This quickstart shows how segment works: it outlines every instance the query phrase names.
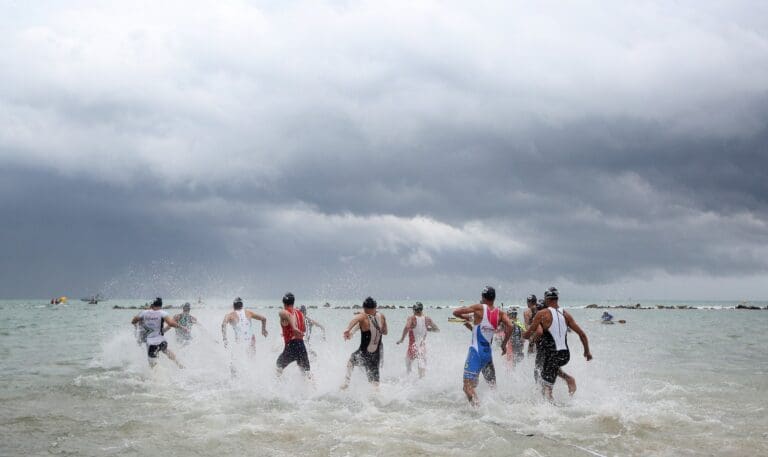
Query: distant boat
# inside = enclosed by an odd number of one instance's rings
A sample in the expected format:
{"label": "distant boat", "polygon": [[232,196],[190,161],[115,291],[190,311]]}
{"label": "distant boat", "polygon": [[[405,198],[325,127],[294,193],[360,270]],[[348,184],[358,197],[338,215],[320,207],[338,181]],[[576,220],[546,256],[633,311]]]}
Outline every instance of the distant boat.
{"label": "distant boat", "polygon": [[86,298],[81,298],[81,301],[86,302],[89,304],[97,304],[101,301],[105,301],[108,299],[104,298],[101,294],[95,294],[97,295]]}

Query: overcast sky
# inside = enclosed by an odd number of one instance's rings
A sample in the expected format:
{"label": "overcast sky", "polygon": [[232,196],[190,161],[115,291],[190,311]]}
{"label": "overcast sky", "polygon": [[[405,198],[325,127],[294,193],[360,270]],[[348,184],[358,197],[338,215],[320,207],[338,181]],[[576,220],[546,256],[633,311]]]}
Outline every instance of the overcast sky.
{"label": "overcast sky", "polygon": [[768,5],[765,1],[590,2],[532,1],[163,1],[106,2],[104,1],[1,2],[0,37],[0,297],[47,297],[101,292],[113,297],[279,296],[291,289],[301,301],[341,298],[475,299],[484,284],[495,285],[508,302],[557,284],[565,299],[767,299],[768,291]]}

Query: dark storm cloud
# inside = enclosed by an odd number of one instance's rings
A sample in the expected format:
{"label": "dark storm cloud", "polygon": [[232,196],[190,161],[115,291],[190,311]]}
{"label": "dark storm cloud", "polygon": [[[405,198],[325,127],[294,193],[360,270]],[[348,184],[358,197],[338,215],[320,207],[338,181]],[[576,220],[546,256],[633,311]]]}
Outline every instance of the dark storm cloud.
{"label": "dark storm cloud", "polygon": [[182,4],[157,5],[147,17],[116,7],[85,2],[44,12],[16,9],[0,23],[10,40],[0,57],[6,72],[0,76],[0,230],[3,235],[0,286],[6,295],[53,295],[65,290],[135,296],[162,294],[280,295],[286,288],[316,297],[348,297],[372,293],[388,296],[453,296],[478,283],[496,282],[511,290],[518,284],[566,282],[599,287],[662,275],[725,277],[768,273],[768,188],[763,175],[768,166],[768,40],[754,3],[692,3],[577,8],[498,4],[467,10],[459,4],[407,6],[313,4],[265,5],[200,3],[205,15],[189,14]]}

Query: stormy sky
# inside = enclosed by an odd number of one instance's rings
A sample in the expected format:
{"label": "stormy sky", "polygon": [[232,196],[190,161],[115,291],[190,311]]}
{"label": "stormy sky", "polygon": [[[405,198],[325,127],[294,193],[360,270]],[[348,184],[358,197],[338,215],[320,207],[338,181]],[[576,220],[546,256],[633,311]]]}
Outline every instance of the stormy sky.
{"label": "stormy sky", "polygon": [[548,2],[544,1],[392,1],[138,1],[115,5],[99,1],[2,2],[0,38],[0,297],[78,296],[101,292],[113,297],[280,297],[287,289],[308,300],[343,298],[438,299],[475,298],[484,284],[496,285],[502,298],[511,302],[555,284],[571,299],[767,299],[768,290],[768,3],[761,1]]}

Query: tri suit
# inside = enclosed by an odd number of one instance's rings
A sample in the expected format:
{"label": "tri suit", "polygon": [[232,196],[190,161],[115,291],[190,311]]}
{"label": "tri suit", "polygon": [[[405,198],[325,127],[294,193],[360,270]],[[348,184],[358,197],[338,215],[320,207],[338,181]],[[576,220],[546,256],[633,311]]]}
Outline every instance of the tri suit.
{"label": "tri suit", "polygon": [[567,324],[563,313],[559,308],[545,308],[552,314],[552,322],[549,328],[544,330],[538,350],[541,355],[541,365],[540,382],[545,385],[552,386],[555,381],[560,368],[568,363],[570,358],[570,354],[567,342]]}
{"label": "tri suit", "polygon": [[480,373],[482,372],[485,379],[491,383],[495,382],[495,370],[493,365],[491,345],[494,335],[499,323],[499,309],[495,308],[490,312],[488,305],[483,304],[483,319],[479,324],[475,324],[472,330],[472,342],[466,359],[463,378],[475,382],[477,382]]}
{"label": "tri suit", "polygon": [[382,334],[381,314],[377,313],[374,315],[366,314],[369,321],[369,330],[361,331],[361,340],[359,349],[351,354],[349,362],[352,366],[360,366],[365,370],[369,382],[379,382],[380,378],[380,368],[382,361],[383,344],[381,340]]}
{"label": "tri suit", "polygon": [[[293,362],[296,362],[301,369],[306,372],[310,371],[310,363],[303,337],[294,334],[290,321],[287,325],[281,325],[282,329],[282,335],[284,340],[285,346],[283,351],[278,358],[276,363],[279,369],[283,369]],[[304,317],[301,311],[293,309],[286,309],[287,312],[292,315],[298,328],[302,333],[306,331],[306,327]]]}
{"label": "tri suit", "polygon": [[414,316],[414,326],[410,329],[408,334],[409,338],[409,343],[406,355],[408,361],[416,361],[419,369],[425,369],[426,363],[426,338],[428,330],[427,328],[425,316]]}

